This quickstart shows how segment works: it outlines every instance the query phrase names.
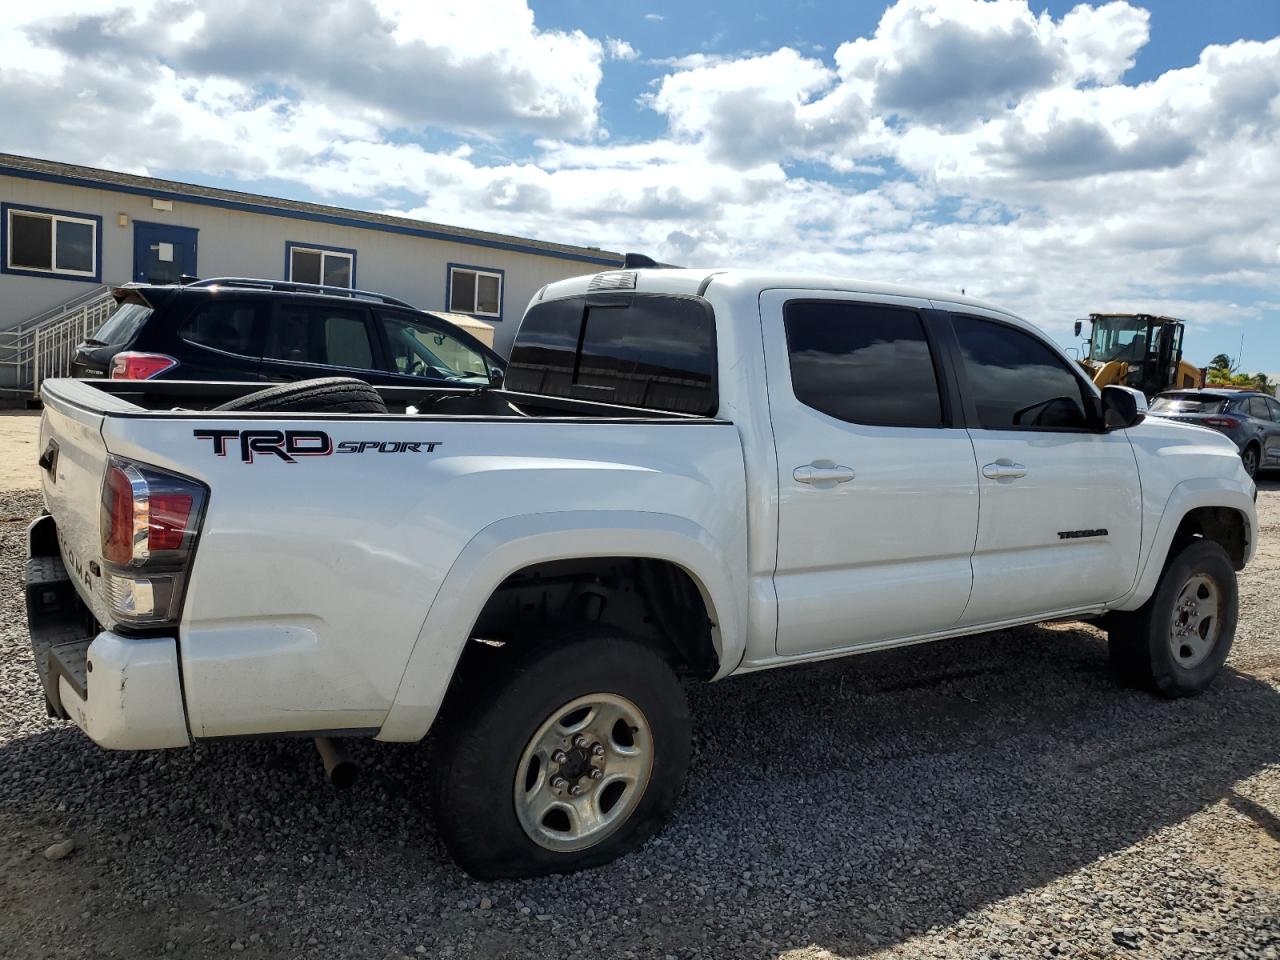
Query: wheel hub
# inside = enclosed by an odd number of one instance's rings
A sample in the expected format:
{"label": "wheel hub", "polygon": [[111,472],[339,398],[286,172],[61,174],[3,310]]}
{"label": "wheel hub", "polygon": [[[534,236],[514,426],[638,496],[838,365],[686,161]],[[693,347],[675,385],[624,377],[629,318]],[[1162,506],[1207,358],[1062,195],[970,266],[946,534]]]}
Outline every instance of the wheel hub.
{"label": "wheel hub", "polygon": [[600,842],[625,822],[644,795],[653,767],[653,733],[642,711],[631,701],[613,693],[599,693],[577,698],[553,713],[531,737],[516,768],[514,789],[515,813],[525,833],[536,843],[548,849],[565,852],[584,849]]}
{"label": "wheel hub", "polygon": [[1216,645],[1220,628],[1219,608],[1221,595],[1219,586],[1213,578],[1204,574],[1196,574],[1189,579],[1180,592],[1175,604],[1169,632],[1169,649],[1176,663],[1187,669],[1194,668],[1207,659]]}

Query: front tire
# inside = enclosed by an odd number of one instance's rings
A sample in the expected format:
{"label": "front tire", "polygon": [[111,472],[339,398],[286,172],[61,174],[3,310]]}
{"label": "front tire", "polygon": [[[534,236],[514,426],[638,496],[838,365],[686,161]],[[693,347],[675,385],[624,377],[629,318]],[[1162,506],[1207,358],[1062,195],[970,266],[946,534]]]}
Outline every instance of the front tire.
{"label": "front tire", "polygon": [[1235,570],[1225,550],[1215,542],[1198,539],[1184,546],[1167,564],[1153,597],[1136,612],[1113,614],[1108,624],[1110,660],[1119,678],[1128,685],[1149,689],[1168,699],[1196,695],[1208,687],[1221,670],[1230,651],[1236,627],[1238,598]]}
{"label": "front tire", "polygon": [[1250,478],[1256,478],[1260,465],[1260,448],[1253,444],[1249,444],[1241,453],[1242,462],[1246,472]]}
{"label": "front tire", "polygon": [[482,689],[469,688],[444,718],[433,771],[434,810],[439,832],[452,858],[476,878],[526,877],[574,871],[607,863],[641,846],[667,819],[682,789],[690,755],[690,724],[685,693],[670,666],[652,648],[622,637],[589,631],[549,640],[515,656]]}

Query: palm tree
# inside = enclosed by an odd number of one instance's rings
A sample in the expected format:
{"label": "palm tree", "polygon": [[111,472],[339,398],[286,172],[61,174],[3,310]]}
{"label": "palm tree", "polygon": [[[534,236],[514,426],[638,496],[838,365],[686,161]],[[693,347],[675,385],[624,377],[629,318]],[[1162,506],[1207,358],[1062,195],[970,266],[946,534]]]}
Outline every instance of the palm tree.
{"label": "palm tree", "polygon": [[1220,353],[1212,358],[1210,362],[1210,367],[1216,369],[1227,371],[1231,371],[1233,367],[1232,361],[1230,357],[1224,353]]}

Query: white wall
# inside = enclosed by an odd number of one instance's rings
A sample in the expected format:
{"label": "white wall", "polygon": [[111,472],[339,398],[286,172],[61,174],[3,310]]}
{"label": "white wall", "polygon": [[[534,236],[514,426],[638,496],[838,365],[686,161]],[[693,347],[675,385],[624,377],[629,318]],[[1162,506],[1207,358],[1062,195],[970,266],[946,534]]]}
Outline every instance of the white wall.
{"label": "white wall", "polygon": [[[285,244],[290,242],[355,249],[356,286],[392,295],[427,310],[446,310],[446,265],[453,263],[505,271],[501,320],[482,318],[495,324],[494,348],[505,355],[525,307],[541,286],[551,281],[607,269],[604,265],[463,243],[403,235],[382,230],[323,223],[174,200],[171,211],[155,210],[149,197],[95,187],[75,186],[0,175],[0,201],[102,217],[102,282],[125,283],[133,277],[133,222],[142,221],[198,228],[197,272],[200,277],[247,276],[280,279],[285,278]],[[91,289],[87,282],[0,273],[0,331]],[[120,213],[130,218],[127,226],[117,225]]]}

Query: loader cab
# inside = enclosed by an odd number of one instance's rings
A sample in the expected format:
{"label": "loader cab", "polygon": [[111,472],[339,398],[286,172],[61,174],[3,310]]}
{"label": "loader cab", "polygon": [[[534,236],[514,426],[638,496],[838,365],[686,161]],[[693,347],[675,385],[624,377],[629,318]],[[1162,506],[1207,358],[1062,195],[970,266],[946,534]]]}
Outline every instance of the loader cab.
{"label": "loader cab", "polygon": [[1138,389],[1150,397],[1170,387],[1180,385],[1182,361],[1183,322],[1174,318],[1142,314],[1095,314],[1089,316],[1092,331],[1086,346],[1084,365],[1099,387],[1114,384]]}

